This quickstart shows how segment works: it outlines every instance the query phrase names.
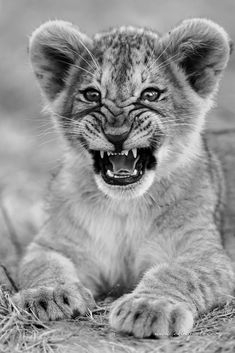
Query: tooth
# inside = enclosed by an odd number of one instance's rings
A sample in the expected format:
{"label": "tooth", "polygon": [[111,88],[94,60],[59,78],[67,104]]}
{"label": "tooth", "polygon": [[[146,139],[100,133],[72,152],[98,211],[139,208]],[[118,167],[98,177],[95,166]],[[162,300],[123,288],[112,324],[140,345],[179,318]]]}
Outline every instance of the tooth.
{"label": "tooth", "polygon": [[112,171],[108,170],[107,169],[107,174],[109,177],[113,177],[114,175]]}
{"label": "tooth", "polygon": [[100,151],[100,155],[103,160],[104,157],[104,151]]}
{"label": "tooth", "polygon": [[135,176],[136,176],[138,172],[137,169],[134,169],[134,171],[132,175]]}
{"label": "tooth", "polygon": [[126,151],[123,151],[126,156],[128,156],[129,151],[128,150],[124,150]]}
{"label": "tooth", "polygon": [[135,149],[132,149],[132,152],[135,159],[137,156],[137,148],[133,148]]}
{"label": "tooth", "polygon": [[107,154],[109,157],[111,153],[109,152],[107,152]]}

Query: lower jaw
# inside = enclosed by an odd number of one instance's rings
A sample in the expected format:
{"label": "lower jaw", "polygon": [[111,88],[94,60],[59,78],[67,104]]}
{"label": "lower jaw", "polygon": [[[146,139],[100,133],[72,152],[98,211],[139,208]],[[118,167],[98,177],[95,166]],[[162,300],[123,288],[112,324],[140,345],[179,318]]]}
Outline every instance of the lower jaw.
{"label": "lower jaw", "polygon": [[123,176],[117,175],[113,177],[108,177],[105,173],[101,173],[101,176],[105,183],[109,185],[116,186],[121,186],[125,187],[131,185],[135,186],[134,185],[134,184],[141,180],[144,175],[144,171],[139,171],[137,176]]}
{"label": "lower jaw", "polygon": [[123,185],[112,184],[108,184],[103,178],[100,173],[95,175],[96,184],[97,184],[99,190],[103,193],[110,198],[118,201],[125,200],[132,200],[143,196],[150,188],[154,182],[155,178],[156,172],[155,170],[152,170],[145,173],[144,174],[139,180],[134,183]]}

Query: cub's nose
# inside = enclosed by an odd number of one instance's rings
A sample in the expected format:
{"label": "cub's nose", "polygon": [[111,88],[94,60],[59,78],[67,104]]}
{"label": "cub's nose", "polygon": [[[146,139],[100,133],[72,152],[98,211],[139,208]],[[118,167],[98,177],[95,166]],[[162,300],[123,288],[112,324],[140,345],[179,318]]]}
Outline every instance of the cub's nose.
{"label": "cub's nose", "polygon": [[105,134],[105,135],[109,142],[111,142],[115,147],[115,151],[117,152],[121,152],[123,149],[123,144],[127,138],[129,134],[129,131],[128,131],[121,134],[108,134],[110,133]]}
{"label": "cub's nose", "polygon": [[129,134],[129,131],[123,133],[118,135],[114,134],[105,134],[105,135],[109,142],[113,143],[115,145],[120,145],[120,144],[122,145],[127,138]]}

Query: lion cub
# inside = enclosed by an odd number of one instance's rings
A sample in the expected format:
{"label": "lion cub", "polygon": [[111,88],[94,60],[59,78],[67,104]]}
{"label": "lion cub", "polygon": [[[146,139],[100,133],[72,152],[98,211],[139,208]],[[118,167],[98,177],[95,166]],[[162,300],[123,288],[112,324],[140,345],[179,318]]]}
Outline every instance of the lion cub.
{"label": "lion cub", "polygon": [[208,149],[203,134],[205,116],[212,104],[220,79],[229,59],[230,41],[226,32],[213,22],[203,19],[185,20],[170,32],[162,36],[142,28],[124,27],[101,33],[89,38],[70,23],[59,21],[50,21],[39,27],[30,38],[30,56],[33,68],[48,107],[64,140],[64,152],[61,169],[51,185],[47,221],[28,249],[20,265],[19,276],[20,292],[14,297],[17,304],[31,310],[42,320],[58,320],[84,314],[95,305],[94,298],[105,295],[121,297],[113,302],[110,314],[110,326],[118,331],[132,334],[137,337],[188,334],[192,328],[196,317],[201,313],[229,299],[234,287],[234,275],[231,261],[222,247],[220,232],[220,214],[223,197],[223,188],[220,168],[216,159]]}

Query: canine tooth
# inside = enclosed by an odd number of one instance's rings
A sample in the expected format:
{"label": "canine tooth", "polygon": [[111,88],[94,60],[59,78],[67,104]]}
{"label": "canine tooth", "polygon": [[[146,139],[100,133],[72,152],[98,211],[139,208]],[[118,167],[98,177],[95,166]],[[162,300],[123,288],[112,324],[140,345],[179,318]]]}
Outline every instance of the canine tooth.
{"label": "canine tooth", "polygon": [[138,172],[137,169],[134,169],[134,171],[132,175],[135,176],[139,173]]}
{"label": "canine tooth", "polygon": [[104,151],[100,151],[100,155],[103,160],[104,157]]}
{"label": "canine tooth", "polygon": [[114,175],[112,171],[108,170],[107,169],[107,174],[109,177],[113,177]]}
{"label": "canine tooth", "polygon": [[135,159],[137,156],[137,148],[133,148],[135,149],[132,149],[132,152]]}

